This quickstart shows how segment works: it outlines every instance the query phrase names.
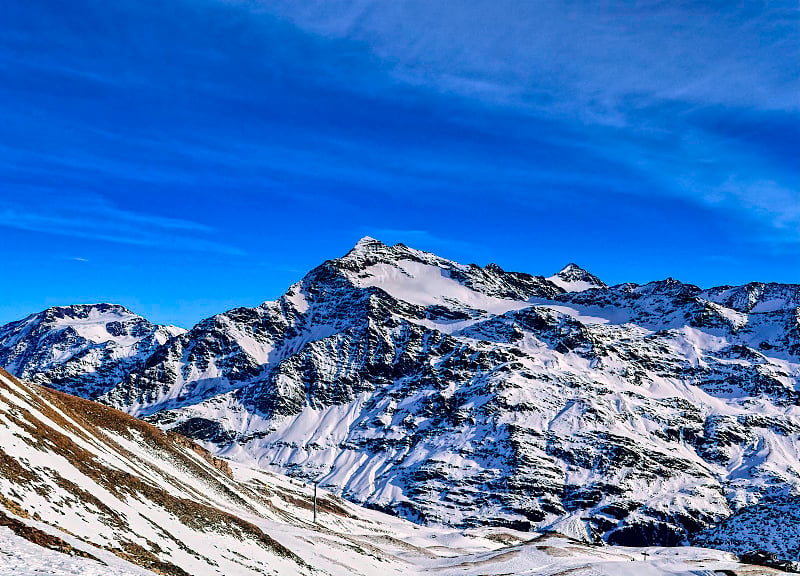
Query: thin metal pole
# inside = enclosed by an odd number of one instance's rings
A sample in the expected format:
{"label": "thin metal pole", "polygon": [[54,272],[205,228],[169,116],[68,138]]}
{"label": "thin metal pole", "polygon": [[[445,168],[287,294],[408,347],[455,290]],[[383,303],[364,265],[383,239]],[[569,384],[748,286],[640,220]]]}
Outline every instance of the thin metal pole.
{"label": "thin metal pole", "polygon": [[313,521],[316,525],[317,521],[317,489],[318,481],[315,481],[314,484],[313,510]]}

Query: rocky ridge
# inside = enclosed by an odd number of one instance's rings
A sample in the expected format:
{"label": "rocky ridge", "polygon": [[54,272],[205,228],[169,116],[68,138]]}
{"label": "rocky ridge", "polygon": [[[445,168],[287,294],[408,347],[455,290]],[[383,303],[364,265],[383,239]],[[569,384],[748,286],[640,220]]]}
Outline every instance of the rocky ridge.
{"label": "rocky ridge", "polygon": [[[573,264],[550,278],[506,271],[497,266],[463,265],[401,245],[390,246],[365,238],[344,257],[322,263],[275,301],[216,315],[148,350],[113,383],[84,386],[77,372],[70,389],[197,439],[215,453],[307,479],[313,479],[355,501],[417,521],[465,526],[487,524],[524,529],[553,529],[585,540],[637,545],[699,542],[742,552],[753,544],[744,536],[753,522],[774,523],[761,545],[785,558],[800,558],[791,519],[800,515],[796,502],[800,488],[798,385],[800,374],[800,286],[756,283],[705,290],[676,280],[610,286]],[[16,339],[16,356],[53,358],[48,340]],[[8,337],[1,336],[0,358],[7,358]],[[36,374],[35,361],[24,365]]]}
{"label": "rocky ridge", "polygon": [[292,479],[215,458],[186,438],[164,431],[108,407],[33,384],[20,382],[0,369],[0,573],[22,576],[49,574],[60,576],[186,576],[191,574],[237,576],[377,576],[426,574],[483,576],[504,573],[537,576],[564,574],[603,576],[630,574],[633,559],[649,574],[686,574],[701,570],[746,575],[768,573],[720,551],[695,548],[649,550],[649,560],[640,549],[588,546],[556,534],[537,534],[485,527],[471,530],[423,527],[352,504],[319,490],[315,513],[311,486]]}
{"label": "rocky ridge", "polygon": [[173,326],[157,326],[120,305],[98,304],[54,307],[0,327],[0,365],[19,377],[89,398],[95,398],[112,387],[134,369],[137,363],[148,357],[161,345],[184,330]]}

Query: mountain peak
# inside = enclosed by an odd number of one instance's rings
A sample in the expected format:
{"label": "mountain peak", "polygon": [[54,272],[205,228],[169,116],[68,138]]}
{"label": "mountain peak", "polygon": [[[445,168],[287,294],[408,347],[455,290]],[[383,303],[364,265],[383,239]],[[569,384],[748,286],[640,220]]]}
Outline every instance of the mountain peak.
{"label": "mountain peak", "polygon": [[572,262],[563,267],[556,275],[562,276],[566,275],[583,274],[588,273],[587,271],[578,265],[576,263]]}
{"label": "mountain peak", "polygon": [[176,328],[155,325],[120,304],[99,303],[51,307],[0,328],[0,365],[20,377],[49,384],[53,387],[88,397],[95,397],[115,384],[121,375],[134,364],[150,355],[159,346],[182,331]]}
{"label": "mountain peak", "polygon": [[402,260],[412,260],[442,267],[455,264],[439,257],[434,254],[414,249],[400,243],[389,245],[367,235],[359,240],[351,250],[341,258],[335,260],[339,265],[351,270],[363,270],[365,267],[379,263],[393,265]]}
{"label": "mountain peak", "polygon": [[595,288],[605,288],[608,286],[601,280],[575,263],[569,263],[556,274],[547,279],[568,292],[579,292]]}
{"label": "mountain peak", "polygon": [[90,315],[105,315],[109,314],[113,315],[136,316],[135,314],[125,307],[119,304],[105,303],[97,303],[93,304],[78,304],[63,306],[56,306],[48,308],[40,313],[43,317],[52,318],[89,318]]}
{"label": "mountain peak", "polygon": [[379,240],[369,236],[363,236],[355,245],[353,250],[362,252],[365,251],[371,251],[376,249],[385,248],[388,246]]}

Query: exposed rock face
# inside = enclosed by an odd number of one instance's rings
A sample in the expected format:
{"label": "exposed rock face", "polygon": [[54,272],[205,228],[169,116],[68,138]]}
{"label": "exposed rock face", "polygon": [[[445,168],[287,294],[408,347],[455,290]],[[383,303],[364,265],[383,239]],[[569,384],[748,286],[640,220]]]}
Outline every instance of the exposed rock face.
{"label": "exposed rock face", "polygon": [[[267,499],[273,493],[265,486],[249,486],[234,479],[229,467],[222,466],[210,454],[187,440],[102,405],[17,380],[0,369],[0,526],[5,526],[32,543],[68,554],[98,560],[98,552],[110,552],[129,563],[138,564],[155,573],[176,576],[213,573],[254,575],[263,573],[249,558],[257,557],[281,574],[315,574],[301,557],[264,532],[263,526],[279,514]],[[2,551],[7,555],[14,554],[14,549]],[[63,540],[69,535],[74,546]]]}
{"label": "exposed rock face", "polygon": [[[587,539],[602,538],[618,544],[674,544],[702,538],[705,543],[759,515],[759,503],[793,501],[800,489],[798,382],[800,375],[800,286],[761,284],[705,290],[674,280],[610,286],[573,264],[549,278],[506,272],[497,266],[462,265],[411,248],[365,239],[343,258],[323,263],[276,301],[220,314],[167,341],[99,397],[102,401],[201,440],[213,451],[307,478],[319,478],[351,499],[419,521],[469,525],[489,523],[531,529],[551,528]],[[798,537],[786,531],[787,544],[775,540],[772,551],[794,555]],[[737,548],[735,537],[717,545]]]}
{"label": "exposed rock face", "polygon": [[89,398],[95,398],[116,384],[166,341],[183,330],[170,326],[157,326],[119,305],[99,304],[55,307],[0,327],[0,365],[20,377]]}
{"label": "exposed rock face", "polygon": [[567,292],[579,292],[595,288],[606,288],[607,286],[602,280],[583,269],[576,264],[570,263],[555,275],[547,278],[553,283],[560,287]]}

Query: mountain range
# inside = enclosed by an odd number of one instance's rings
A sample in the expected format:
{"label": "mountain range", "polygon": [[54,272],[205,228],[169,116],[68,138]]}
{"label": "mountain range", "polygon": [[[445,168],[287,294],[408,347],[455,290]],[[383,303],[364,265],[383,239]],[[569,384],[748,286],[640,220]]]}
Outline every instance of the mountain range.
{"label": "mountain range", "polygon": [[703,548],[613,548],[584,544],[556,533],[536,534],[492,527],[463,530],[441,527],[423,527],[382,513],[358,507],[320,489],[314,505],[314,488],[297,480],[217,458],[183,436],[162,430],[108,407],[31,383],[21,382],[0,369],[0,573],[21,576],[210,576],[378,576],[422,574],[484,576],[513,573],[523,576],[637,576],[642,573],[680,575],[712,574],[759,575],[776,573],[770,569],[738,562],[731,554]]}
{"label": "mountain range", "polygon": [[553,531],[586,542],[639,546],[701,545],[740,553],[759,548],[800,561],[800,395],[800,286],[759,282],[703,289],[671,278],[642,285],[629,283],[611,286],[573,263],[549,278],[504,270],[496,265],[460,264],[426,252],[365,238],[343,257],[322,263],[278,299],[253,308],[237,308],[204,320],[189,330],[155,325],[116,304],[80,305],[52,308],[0,327],[0,365],[19,378],[104,404],[201,443],[212,454],[247,466],[313,482],[349,500],[417,523],[460,528],[494,527],[515,531]]}

